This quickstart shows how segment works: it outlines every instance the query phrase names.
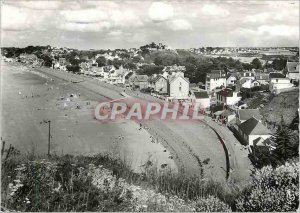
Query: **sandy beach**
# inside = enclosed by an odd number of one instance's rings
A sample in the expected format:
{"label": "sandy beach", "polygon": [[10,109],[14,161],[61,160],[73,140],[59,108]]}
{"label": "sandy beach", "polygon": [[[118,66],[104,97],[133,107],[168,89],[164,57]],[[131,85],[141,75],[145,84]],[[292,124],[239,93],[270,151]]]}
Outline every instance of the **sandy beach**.
{"label": "sandy beach", "polygon": [[[20,65],[2,64],[3,87],[2,97],[4,101],[3,107],[2,136],[7,142],[24,151],[30,152],[34,151],[43,153],[47,151],[48,124],[42,121],[51,120],[51,152],[58,154],[95,154],[101,152],[109,152],[119,155],[129,161],[136,171],[140,171],[143,164],[149,160],[160,166],[166,164],[175,171],[179,171],[188,175],[198,175],[203,172],[205,178],[213,178],[223,181],[226,175],[226,164],[224,151],[215,133],[206,125],[198,121],[161,120],[157,118],[143,122],[143,127],[140,131],[139,124],[133,121],[123,121],[107,123],[100,123],[94,119],[94,109],[97,103],[123,97],[119,94],[125,89],[104,83],[92,78],[45,68],[28,68]],[[234,137],[229,135],[230,140],[228,145],[231,154],[235,153],[236,159],[230,159],[233,167],[231,171],[238,174],[237,179],[243,180],[249,173],[250,164],[247,158],[247,152],[243,150]],[[144,101],[159,101],[154,97],[134,91],[126,90],[126,93]],[[13,107],[13,103],[19,103],[19,106]],[[208,160],[208,164],[203,164],[203,160]],[[226,135],[229,130],[224,129]]]}

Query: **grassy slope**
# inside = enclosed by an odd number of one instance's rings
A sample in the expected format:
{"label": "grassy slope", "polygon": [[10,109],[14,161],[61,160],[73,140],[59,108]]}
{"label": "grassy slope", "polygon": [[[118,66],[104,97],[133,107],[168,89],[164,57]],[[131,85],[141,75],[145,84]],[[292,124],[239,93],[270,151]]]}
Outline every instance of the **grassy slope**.
{"label": "grassy slope", "polygon": [[[280,124],[282,116],[286,124],[290,124],[295,116],[297,111],[299,107],[299,90],[294,90],[296,91],[291,91],[282,93],[274,96],[269,94],[270,93],[257,94],[252,98],[246,101],[250,109],[251,108],[258,108],[262,103],[264,107],[261,107],[260,111],[263,116],[264,120],[266,120],[268,124]],[[270,126],[271,129],[273,125]]]}

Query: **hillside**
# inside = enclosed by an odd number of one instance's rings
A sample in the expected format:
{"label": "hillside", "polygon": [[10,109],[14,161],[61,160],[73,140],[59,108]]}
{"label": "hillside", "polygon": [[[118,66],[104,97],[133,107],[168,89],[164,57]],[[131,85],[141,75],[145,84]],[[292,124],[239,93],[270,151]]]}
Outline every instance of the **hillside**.
{"label": "hillside", "polygon": [[274,125],[279,125],[283,116],[283,118],[285,123],[289,125],[296,116],[296,113],[299,107],[299,90],[292,91],[281,93],[277,95],[273,95],[269,93],[256,93],[252,98],[245,101],[248,105],[249,108],[260,108],[260,111],[263,116],[264,120],[270,125],[269,128],[273,129]]}

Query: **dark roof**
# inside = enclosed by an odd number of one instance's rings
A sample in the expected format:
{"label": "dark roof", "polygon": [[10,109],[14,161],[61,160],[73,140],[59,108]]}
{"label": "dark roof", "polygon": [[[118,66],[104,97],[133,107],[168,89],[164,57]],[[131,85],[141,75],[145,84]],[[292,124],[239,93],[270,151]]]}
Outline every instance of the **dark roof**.
{"label": "dark roof", "polygon": [[[218,94],[224,97],[233,97],[233,93],[234,91],[230,89],[226,88],[227,89],[223,89],[217,92],[217,94]],[[238,94],[238,97],[240,97],[240,94]]]}
{"label": "dark roof", "polygon": [[259,137],[254,140],[253,141],[253,145],[256,146],[275,146],[275,145],[270,139],[270,138],[265,139],[261,137]]}
{"label": "dark roof", "polygon": [[283,74],[279,73],[269,73],[269,77],[270,79],[273,78],[285,78],[285,76]]}
{"label": "dark roof", "polygon": [[241,106],[245,104],[243,101],[238,101],[238,102],[237,106]]}
{"label": "dark roof", "polygon": [[256,80],[268,80],[269,79],[269,75],[265,73],[256,73]]}
{"label": "dark roof", "polygon": [[299,71],[299,62],[287,62],[287,66],[286,64],[287,68],[287,71],[291,73],[295,72],[298,73]]}
{"label": "dark roof", "polygon": [[213,70],[209,73],[207,73],[207,77],[214,78],[222,78],[220,77],[225,78],[226,78],[226,74],[225,71],[221,70]]}
{"label": "dark roof", "polygon": [[229,117],[227,116],[235,114],[234,112],[227,109],[228,110],[223,110],[225,111],[221,114],[225,117]]}
{"label": "dark roof", "polygon": [[201,91],[197,92],[194,92],[194,94],[197,100],[198,99],[209,98],[209,97],[206,91]]}
{"label": "dark roof", "polygon": [[170,83],[177,78],[180,77],[187,81],[189,84],[189,79],[184,77],[180,75],[178,76],[173,75],[169,75],[168,78],[169,83]]}
{"label": "dark roof", "polygon": [[239,125],[239,128],[244,134],[249,135],[267,135],[271,133],[270,130],[255,118],[253,117],[251,117],[251,118]]}
{"label": "dark roof", "polygon": [[213,113],[219,111],[224,111],[222,110],[226,109],[226,105],[225,107],[224,104],[219,104],[221,105],[212,106],[210,107],[210,111]]}
{"label": "dark roof", "polygon": [[254,117],[260,120],[262,116],[261,117],[260,113],[258,109],[239,109],[241,110],[237,110],[237,117],[241,120],[247,120],[251,118],[252,117]]}

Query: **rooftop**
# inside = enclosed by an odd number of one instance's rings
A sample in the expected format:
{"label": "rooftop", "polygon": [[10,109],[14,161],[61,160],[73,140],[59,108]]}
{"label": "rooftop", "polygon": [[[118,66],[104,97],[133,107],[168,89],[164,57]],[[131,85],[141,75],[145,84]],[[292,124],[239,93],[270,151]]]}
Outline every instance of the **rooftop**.
{"label": "rooftop", "polygon": [[260,113],[258,109],[239,109],[241,110],[237,110],[237,117],[241,120],[247,120],[251,118],[252,117],[254,117],[260,120],[263,117],[260,114]]}
{"label": "rooftop", "polygon": [[287,71],[290,72],[294,72],[298,73],[299,71],[299,62],[287,62],[287,66],[286,64],[287,68]]}
{"label": "rooftop", "polygon": [[239,125],[239,129],[244,133],[247,135],[267,135],[271,134],[270,130],[260,122],[254,117],[251,117],[251,118],[247,120],[241,124]]}
{"label": "rooftop", "polygon": [[272,73],[269,73],[269,77],[270,79],[273,78],[285,78],[285,76],[284,75],[280,73],[274,73],[276,72]]}
{"label": "rooftop", "polygon": [[209,97],[206,91],[201,91],[197,92],[194,92],[194,94],[197,100],[198,99],[209,98]]}

